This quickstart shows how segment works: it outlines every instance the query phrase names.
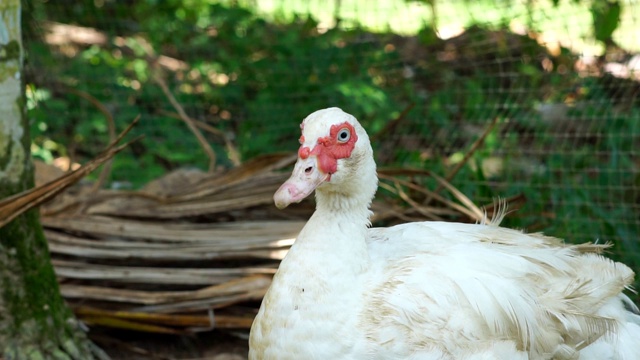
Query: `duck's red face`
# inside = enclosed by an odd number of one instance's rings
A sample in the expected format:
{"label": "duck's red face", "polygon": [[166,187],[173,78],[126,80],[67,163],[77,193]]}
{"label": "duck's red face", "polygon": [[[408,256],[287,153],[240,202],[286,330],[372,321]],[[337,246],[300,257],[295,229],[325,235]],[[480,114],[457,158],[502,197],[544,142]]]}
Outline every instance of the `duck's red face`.
{"label": "duck's red face", "polygon": [[[329,131],[324,130],[324,134],[318,135],[317,129],[308,132],[305,138],[304,124],[300,126],[304,133],[300,138],[300,147],[298,151],[298,159],[291,176],[278,190],[273,197],[278,208],[283,208],[294,202],[299,202],[308,196],[323,182],[331,180],[331,175],[338,171],[338,160],[350,157],[353,151],[358,138],[353,125],[345,120],[345,122],[331,125]],[[315,141],[308,137],[315,133]]]}
{"label": "duck's red face", "polygon": [[330,176],[337,171],[337,160],[349,157],[354,149],[356,142],[358,138],[354,128],[349,122],[343,122],[345,123],[332,125],[328,136],[318,138],[315,145],[311,150],[309,146],[304,146],[304,134],[300,138],[301,146],[298,151],[298,155],[300,159],[306,159],[310,156],[317,156],[318,169],[329,176],[328,180],[330,180]]}

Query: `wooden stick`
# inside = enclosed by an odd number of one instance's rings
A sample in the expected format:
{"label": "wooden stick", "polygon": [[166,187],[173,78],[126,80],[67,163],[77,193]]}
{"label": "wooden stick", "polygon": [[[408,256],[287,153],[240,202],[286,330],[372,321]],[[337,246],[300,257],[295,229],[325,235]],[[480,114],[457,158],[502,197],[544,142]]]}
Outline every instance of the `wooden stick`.
{"label": "wooden stick", "polygon": [[191,131],[196,137],[198,141],[209,158],[209,170],[210,172],[214,171],[216,163],[216,156],[215,152],[195,124],[193,119],[189,117],[180,103],[176,99],[168,88],[166,83],[159,73],[152,71],[153,80],[157,83],[171,104],[178,113],[180,117],[187,125]]}
{"label": "wooden stick", "polygon": [[[450,173],[444,178],[448,184],[450,182],[460,170],[468,161],[475,152],[484,142],[484,141],[488,135],[494,128],[499,121],[499,117],[495,117],[492,121],[487,127],[478,139],[474,142],[469,150],[465,154],[462,160],[454,166]],[[437,193],[445,187],[441,184],[432,192]],[[433,199],[429,197],[423,202],[426,204],[430,203]]]}
{"label": "wooden stick", "polygon": [[49,200],[61,192],[81,179],[124,149],[131,143],[138,140],[137,138],[122,145],[116,146],[119,141],[128,133],[137,122],[139,118],[136,118],[107,148],[94,159],[75,170],[47,183],[11,196],[0,201],[0,227],[5,225],[23,213]]}
{"label": "wooden stick", "polygon": [[[109,110],[99,100],[88,93],[74,88],[67,87],[67,91],[76,95],[88,101],[92,104],[104,115],[106,120],[110,142],[114,141],[116,137],[116,128],[113,116]],[[93,185],[92,190],[96,191],[102,187],[111,170],[112,160],[107,160],[104,164],[97,181]]]}
{"label": "wooden stick", "polygon": [[[240,152],[238,151],[236,147],[226,134],[222,131],[204,122],[192,119],[194,123],[197,127],[201,129],[209,132],[221,138],[224,142],[228,152],[229,161],[230,160],[234,166],[239,166],[241,162]],[[170,112],[166,111],[161,111],[161,113],[173,118],[176,118],[182,120],[181,116],[177,113]]]}

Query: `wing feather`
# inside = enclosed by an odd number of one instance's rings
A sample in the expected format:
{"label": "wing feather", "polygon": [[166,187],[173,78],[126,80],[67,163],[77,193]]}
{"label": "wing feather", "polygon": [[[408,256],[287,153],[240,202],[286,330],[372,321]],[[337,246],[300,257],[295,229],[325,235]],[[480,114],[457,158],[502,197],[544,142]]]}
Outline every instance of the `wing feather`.
{"label": "wing feather", "polygon": [[431,222],[407,224],[385,229],[371,229],[370,252],[376,263],[382,264],[380,269],[373,271],[369,301],[379,312],[375,321],[371,321],[367,337],[376,340],[378,328],[394,329],[385,333],[396,333],[394,326],[402,328],[403,340],[408,349],[427,344],[440,344],[442,352],[455,354],[465,339],[472,343],[494,342],[498,339],[514,342],[517,351],[525,351],[533,357],[553,354],[559,358],[570,358],[579,351],[605,335],[615,332],[618,320],[599,313],[599,309],[629,286],[633,278],[633,272],[627,267],[598,255],[607,245],[565,245],[558,239],[538,234],[527,235],[519,231],[501,228],[492,222],[486,224],[457,224]]}

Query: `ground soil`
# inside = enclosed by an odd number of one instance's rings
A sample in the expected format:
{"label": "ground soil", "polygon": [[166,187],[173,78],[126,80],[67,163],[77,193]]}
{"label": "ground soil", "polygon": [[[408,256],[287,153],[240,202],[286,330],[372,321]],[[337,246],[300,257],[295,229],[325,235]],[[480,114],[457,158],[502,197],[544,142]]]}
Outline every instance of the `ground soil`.
{"label": "ground soil", "polygon": [[215,331],[205,332],[193,335],[186,335],[182,336],[142,333],[97,329],[92,329],[89,334],[93,341],[110,355],[113,360],[242,360],[247,359],[248,349],[248,331],[234,333]]}

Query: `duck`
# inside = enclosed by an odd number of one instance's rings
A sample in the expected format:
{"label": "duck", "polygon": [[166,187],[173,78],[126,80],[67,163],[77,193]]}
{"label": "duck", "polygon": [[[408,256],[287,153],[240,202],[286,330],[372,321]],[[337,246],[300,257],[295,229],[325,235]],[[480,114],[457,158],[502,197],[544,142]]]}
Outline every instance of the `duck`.
{"label": "duck", "polygon": [[415,222],[386,227],[370,227],[370,206],[378,185],[373,151],[367,133],[355,117],[337,107],[314,111],[302,121],[297,160],[291,175],[274,194],[275,205],[280,209],[301,201],[315,192],[316,209],[281,262],[251,327],[249,339],[249,359],[428,359],[432,360],[559,359],[640,359],[640,311],[623,291],[631,289],[634,273],[628,266],[601,256],[605,244],[568,244],[557,238],[499,226],[505,212],[479,223]]}

